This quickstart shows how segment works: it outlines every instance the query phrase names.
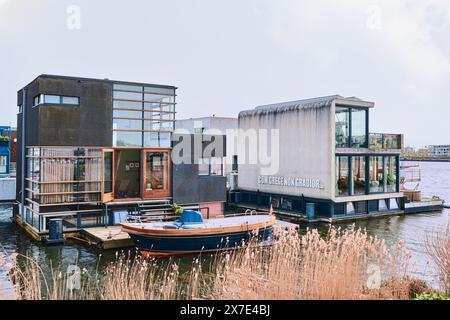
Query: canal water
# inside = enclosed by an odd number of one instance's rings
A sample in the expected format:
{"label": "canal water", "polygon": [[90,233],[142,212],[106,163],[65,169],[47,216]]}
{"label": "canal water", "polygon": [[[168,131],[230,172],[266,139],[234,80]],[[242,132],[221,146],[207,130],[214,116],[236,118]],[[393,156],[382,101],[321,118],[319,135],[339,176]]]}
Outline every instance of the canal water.
{"label": "canal water", "polygon": [[[115,259],[115,251],[100,252],[76,243],[72,242],[63,246],[43,246],[31,240],[24,232],[11,222],[12,208],[7,205],[0,205],[0,251],[8,254],[17,253],[29,256],[36,260],[45,273],[50,274],[52,268],[60,267],[60,270],[66,270],[69,265],[76,264],[94,273],[97,268],[101,270],[111,261]],[[365,228],[369,234],[386,240],[387,244],[396,244],[401,240],[405,241],[406,248],[411,252],[414,263],[412,270],[412,275],[425,280],[434,287],[438,288],[438,278],[436,266],[427,254],[423,239],[427,233],[446,226],[450,221],[450,210],[445,208],[442,212],[438,212],[397,217],[391,217],[355,222],[356,227]],[[422,180],[420,187],[423,197],[431,197],[435,194],[450,203],[450,163],[420,162]],[[0,268],[0,290],[4,290],[7,285],[5,273]],[[192,262],[192,258],[185,258],[181,261],[182,269],[188,268]],[[326,232],[328,227],[324,225],[313,226],[319,228],[321,232]],[[351,223],[340,224],[342,228],[352,227]]]}

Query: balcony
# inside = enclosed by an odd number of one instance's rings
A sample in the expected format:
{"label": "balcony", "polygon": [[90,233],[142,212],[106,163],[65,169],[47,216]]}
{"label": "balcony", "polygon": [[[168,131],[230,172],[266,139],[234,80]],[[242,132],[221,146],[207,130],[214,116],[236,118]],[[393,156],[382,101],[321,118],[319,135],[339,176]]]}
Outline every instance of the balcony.
{"label": "balcony", "polygon": [[402,148],[403,138],[401,134],[392,134],[374,133],[370,133],[369,136],[369,147],[370,149],[379,150],[401,150]]}

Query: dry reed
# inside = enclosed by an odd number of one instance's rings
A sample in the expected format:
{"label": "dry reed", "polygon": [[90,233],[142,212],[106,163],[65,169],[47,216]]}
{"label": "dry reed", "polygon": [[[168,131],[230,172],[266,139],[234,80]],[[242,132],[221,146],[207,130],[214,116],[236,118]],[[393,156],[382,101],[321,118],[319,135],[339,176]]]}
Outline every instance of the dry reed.
{"label": "dry reed", "polygon": [[[410,299],[410,281],[406,276],[410,260],[410,256],[401,242],[396,247],[388,248],[384,241],[370,236],[364,231],[351,229],[345,230],[331,228],[327,236],[322,238],[316,230],[310,230],[302,237],[294,229],[286,233],[281,230],[277,231],[278,241],[270,247],[262,247],[252,242],[235,251],[215,255],[205,271],[201,259],[194,259],[190,270],[186,273],[180,273],[178,265],[171,260],[163,261],[123,254],[118,254],[116,259],[101,274],[97,273],[94,278],[83,279],[81,289],[74,292],[67,290],[65,279],[57,272],[53,272],[50,284],[45,281],[42,272],[37,264],[28,259],[24,266],[15,265],[11,278],[20,299],[103,299],[108,300],[189,299]],[[373,270],[380,270],[379,286],[368,286],[368,280],[372,275]]]}
{"label": "dry reed", "polygon": [[441,230],[434,231],[427,235],[425,241],[428,254],[432,257],[438,267],[442,288],[448,294],[450,294],[450,223],[445,229]]}

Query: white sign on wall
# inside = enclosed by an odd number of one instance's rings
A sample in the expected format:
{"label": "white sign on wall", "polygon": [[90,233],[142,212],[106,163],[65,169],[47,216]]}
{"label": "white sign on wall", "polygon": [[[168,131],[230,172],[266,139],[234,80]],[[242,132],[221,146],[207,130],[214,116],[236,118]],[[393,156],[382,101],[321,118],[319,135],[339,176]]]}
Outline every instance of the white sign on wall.
{"label": "white sign on wall", "polygon": [[269,176],[258,176],[258,185],[270,185],[277,186],[294,187],[301,188],[318,189],[322,189],[322,187],[319,179],[304,178],[296,177]]}

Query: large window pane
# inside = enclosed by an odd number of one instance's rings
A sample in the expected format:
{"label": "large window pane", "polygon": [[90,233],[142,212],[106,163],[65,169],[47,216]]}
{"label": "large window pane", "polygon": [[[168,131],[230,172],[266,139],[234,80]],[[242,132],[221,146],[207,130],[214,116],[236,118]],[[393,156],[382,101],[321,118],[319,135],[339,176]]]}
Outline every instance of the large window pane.
{"label": "large window pane", "polygon": [[157,103],[151,103],[145,102],[144,105],[144,109],[150,111],[158,111],[158,113],[161,109],[161,104]]}
{"label": "large window pane", "polygon": [[129,109],[136,109],[141,110],[142,108],[142,102],[124,101],[116,100],[113,102],[113,106],[114,108]]}
{"label": "large window pane", "polygon": [[142,117],[142,111],[137,111],[119,110],[114,110],[113,113],[113,117],[126,118],[130,118],[141,119]]}
{"label": "large window pane", "polygon": [[156,132],[145,132],[144,135],[144,146],[147,147],[159,147],[159,140],[158,133]]}
{"label": "large window pane", "polygon": [[345,156],[339,156],[337,157],[336,158],[336,196],[348,196],[349,194],[349,157]]}
{"label": "large window pane", "polygon": [[79,105],[79,98],[77,97],[69,97],[63,96],[62,99],[62,103],[64,104],[75,105]]}
{"label": "large window pane", "polygon": [[175,89],[171,88],[167,88],[151,87],[144,87],[144,91],[150,93],[162,94],[175,95]]}
{"label": "large window pane", "polygon": [[160,143],[160,147],[165,148],[167,148],[171,147],[171,134],[169,133],[159,133]]}
{"label": "large window pane", "polygon": [[169,96],[153,94],[145,94],[144,96],[144,100],[147,101],[162,102],[160,103],[166,102],[164,103],[170,102],[168,103],[174,102],[174,98],[173,96]]}
{"label": "large window pane", "polygon": [[335,131],[336,147],[347,147],[348,145],[349,133],[349,108],[341,107],[336,107],[335,122]]}
{"label": "large window pane", "polygon": [[147,130],[152,130],[157,131],[161,130],[161,123],[158,121],[151,121],[148,120],[144,121],[144,129]]}
{"label": "large window pane", "polygon": [[361,157],[357,156],[359,157],[352,157],[352,164],[353,186],[353,195],[361,195],[365,194],[365,186],[366,182],[365,169],[365,157]]}
{"label": "large window pane", "polygon": [[397,173],[398,175],[397,168],[397,158],[394,156],[387,156],[386,159],[386,178],[387,192],[397,192]]}
{"label": "large window pane", "polygon": [[55,104],[60,104],[60,96],[54,95],[44,95],[44,103]]}
{"label": "large window pane", "polygon": [[114,119],[113,122],[113,127],[114,129],[125,130],[142,130],[142,120],[136,120],[118,119]]}
{"label": "large window pane", "polygon": [[368,159],[370,159],[370,192],[373,193],[380,193],[384,191],[384,184],[383,163],[383,157],[379,156],[372,156]]}
{"label": "large window pane", "polygon": [[116,99],[121,99],[138,100],[142,100],[143,96],[141,93],[130,92],[114,91],[113,97]]}
{"label": "large window pane", "polygon": [[366,117],[367,111],[365,110],[352,109],[351,117],[352,127],[352,136],[351,147],[356,148],[367,147],[367,131],[366,133],[367,125],[367,121]]}
{"label": "large window pane", "polygon": [[115,147],[141,147],[142,145],[142,132],[130,132],[118,131],[114,131],[113,134],[113,143]]}
{"label": "large window pane", "polygon": [[137,91],[142,91],[143,89],[143,87],[141,86],[125,85],[119,84],[114,84],[113,89],[116,90],[120,90]]}

